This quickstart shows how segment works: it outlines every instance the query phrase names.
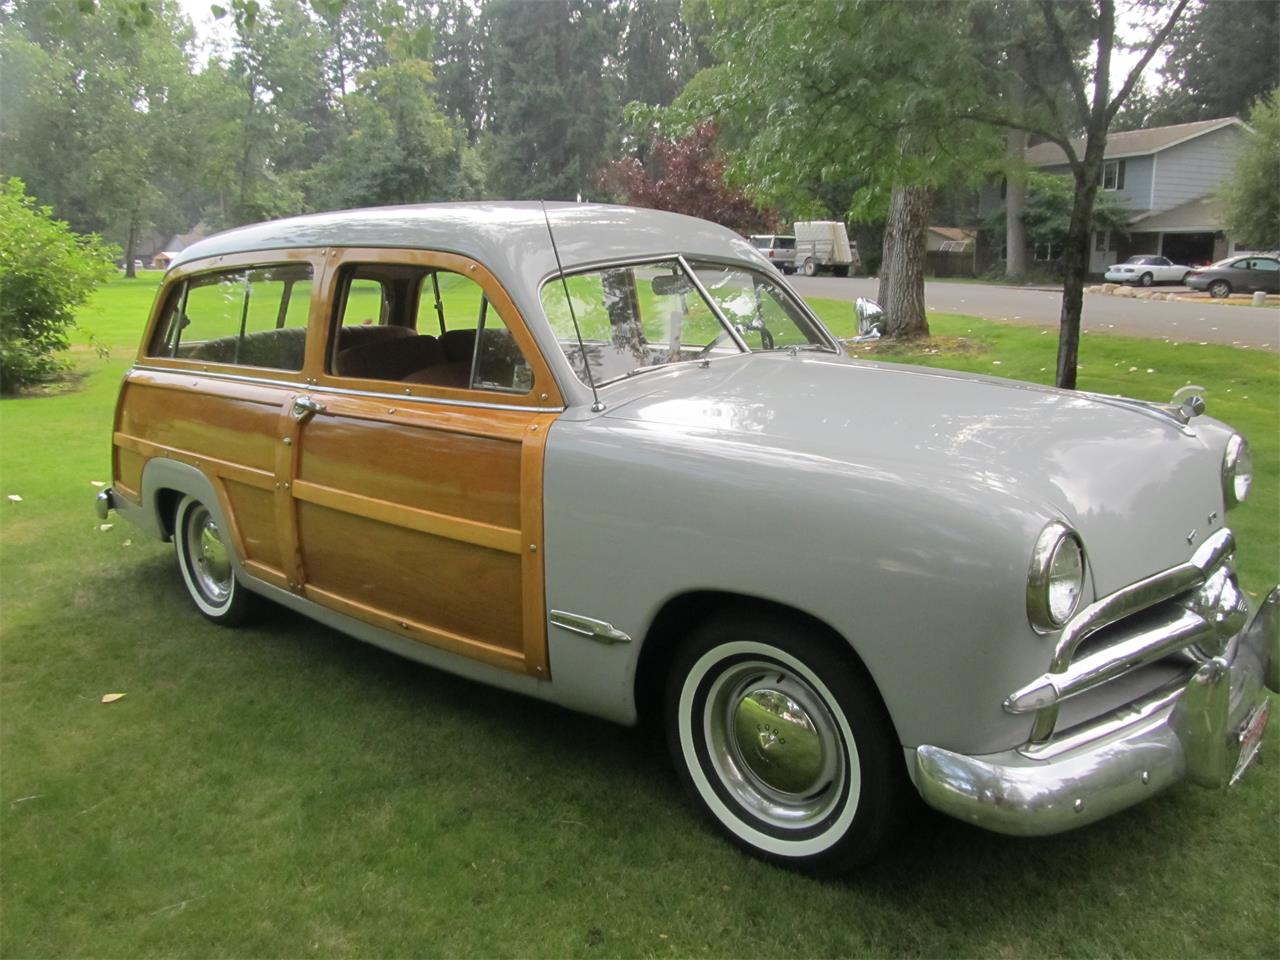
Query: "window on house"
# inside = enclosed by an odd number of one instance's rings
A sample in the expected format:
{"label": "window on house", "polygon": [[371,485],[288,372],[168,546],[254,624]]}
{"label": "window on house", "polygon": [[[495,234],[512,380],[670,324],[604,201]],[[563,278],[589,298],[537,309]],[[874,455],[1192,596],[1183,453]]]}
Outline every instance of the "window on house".
{"label": "window on house", "polygon": [[1002,200],[1007,199],[1007,178],[1002,178],[1000,182],[999,195]]}
{"label": "window on house", "polygon": [[1061,254],[1061,249],[1059,244],[1053,243],[1036,243],[1034,251],[1034,258],[1036,261],[1049,262],[1057,260]]}
{"label": "window on house", "polygon": [[1095,234],[1095,252],[1106,252],[1109,248],[1109,235],[1108,231],[1097,231]]}
{"label": "window on house", "polygon": [[1125,184],[1125,160],[1104,161],[1102,179],[1102,188],[1107,191],[1122,190]]}

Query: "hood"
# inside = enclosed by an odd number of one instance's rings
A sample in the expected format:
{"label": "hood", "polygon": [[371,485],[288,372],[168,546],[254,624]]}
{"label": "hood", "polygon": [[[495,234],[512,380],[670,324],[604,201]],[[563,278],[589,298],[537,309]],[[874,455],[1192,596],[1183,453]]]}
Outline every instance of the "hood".
{"label": "hood", "polygon": [[1227,429],[1203,417],[1184,427],[1162,414],[1131,401],[928,368],[865,362],[823,354],[778,352],[714,361],[707,369],[684,365],[611,387],[606,418],[634,420],[694,433],[750,435],[769,448],[863,468],[888,468],[924,487],[961,483],[989,488],[992,496],[1010,496],[1042,506],[1045,520],[1062,519],[1075,528],[1084,542],[1099,595],[1185,560],[1209,534],[1223,527],[1220,465]]}

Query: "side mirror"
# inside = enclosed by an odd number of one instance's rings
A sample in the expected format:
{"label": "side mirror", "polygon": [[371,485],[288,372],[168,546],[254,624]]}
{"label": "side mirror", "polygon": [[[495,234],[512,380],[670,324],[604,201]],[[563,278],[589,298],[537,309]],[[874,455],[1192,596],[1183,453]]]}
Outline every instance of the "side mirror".
{"label": "side mirror", "polygon": [[884,333],[884,309],[875,301],[867,298],[859,297],[855,303],[855,311],[858,321],[858,338],[876,339]]}

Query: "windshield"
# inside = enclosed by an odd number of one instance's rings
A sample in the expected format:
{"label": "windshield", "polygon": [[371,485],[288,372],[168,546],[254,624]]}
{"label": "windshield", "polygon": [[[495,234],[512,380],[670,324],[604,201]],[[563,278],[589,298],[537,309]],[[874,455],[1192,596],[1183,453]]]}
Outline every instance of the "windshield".
{"label": "windshield", "polygon": [[[734,333],[753,350],[796,348],[833,349],[821,331],[776,281],[746,267],[696,263],[691,266],[723,314],[733,325],[734,331],[727,330],[677,259],[651,263],[610,267],[549,280],[540,291],[543,309],[564,353],[580,380],[599,386],[670,364],[743,353]],[[581,346],[573,325],[575,316],[581,332]]]}

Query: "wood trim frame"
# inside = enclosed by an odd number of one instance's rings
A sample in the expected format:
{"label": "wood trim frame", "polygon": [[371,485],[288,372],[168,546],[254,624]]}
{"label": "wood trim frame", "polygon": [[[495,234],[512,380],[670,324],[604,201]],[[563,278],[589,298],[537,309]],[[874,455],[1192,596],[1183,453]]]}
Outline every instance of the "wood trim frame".
{"label": "wood trim frame", "polygon": [[[192,261],[165,274],[162,288],[155,301],[134,361],[148,367],[184,372],[219,373],[303,384],[315,383],[309,371],[319,368],[323,354],[319,340],[323,337],[327,312],[324,299],[319,295],[326,287],[329,248],[303,248],[239,253]],[[303,369],[295,371],[177,358],[156,357],[147,354],[160,320],[180,283],[194,275],[252,267],[299,264],[306,263],[312,267],[312,286]]]}
{"label": "wood trim frame", "polygon": [[[510,393],[335,376],[325,370],[322,356],[319,368],[308,365],[309,383],[322,387],[352,389],[380,395],[431,398],[448,401],[481,402],[498,406],[519,406],[555,410],[563,409],[564,402],[558,385],[522,315],[496,276],[480,262],[462,255],[424,249],[343,247],[331,249],[327,254],[324,286],[318,300],[328,305],[327,327],[335,327],[341,268],[358,265],[390,265],[446,270],[476,281],[516,341],[533,371],[534,381],[531,390],[523,395]],[[322,341],[327,346],[329,329]]]}

